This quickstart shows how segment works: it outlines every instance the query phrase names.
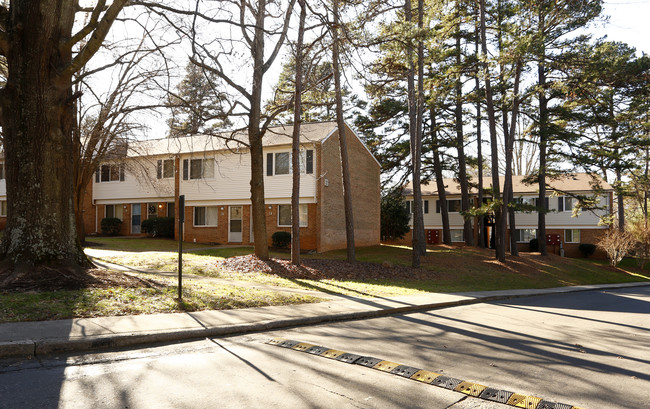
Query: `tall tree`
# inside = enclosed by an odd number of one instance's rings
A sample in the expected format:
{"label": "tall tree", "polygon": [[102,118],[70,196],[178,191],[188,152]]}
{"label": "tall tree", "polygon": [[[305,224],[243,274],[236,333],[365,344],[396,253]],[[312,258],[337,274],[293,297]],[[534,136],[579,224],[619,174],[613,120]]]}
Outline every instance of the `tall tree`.
{"label": "tall tree", "polygon": [[[83,268],[87,262],[78,242],[75,223],[73,183],[74,174],[72,132],[74,121],[74,101],[80,96],[73,94],[72,78],[95,54],[102,44],[112,25],[128,1],[116,0],[109,4],[104,0],[99,0],[86,7],[81,7],[76,0],[12,0],[0,6],[0,54],[6,59],[8,76],[0,96],[1,118],[6,167],[7,205],[7,227],[2,239],[2,270],[14,272],[4,279],[2,284],[6,284],[32,272],[35,266],[48,266],[54,268]],[[77,31],[72,32],[78,12],[91,14],[88,22]],[[74,50],[83,43],[79,51]]]}
{"label": "tall tree", "polygon": [[[262,138],[279,111],[265,116],[263,112],[262,99],[265,76],[285,43],[290,20],[296,0],[286,2],[272,2],[265,0],[245,0],[237,3],[227,3],[235,9],[226,11],[211,3],[204,6],[215,9],[200,10],[204,3],[197,1],[195,14],[197,17],[185,31],[191,40],[192,50],[191,62],[219,78],[224,86],[234,94],[229,99],[231,106],[228,114],[245,119],[251,162],[251,199],[255,255],[264,260],[269,258],[264,191],[264,163]],[[238,73],[230,72],[226,62],[236,67],[241,65],[240,52],[229,52],[243,45],[250,56],[244,63],[247,73],[242,77],[243,68]],[[221,25],[228,27],[225,31],[238,36],[223,39],[215,28]],[[220,18],[222,13],[231,13],[231,18]],[[270,39],[275,39],[275,43],[266,43]],[[215,41],[219,45],[214,49]]]}
{"label": "tall tree", "polygon": [[570,34],[585,26],[600,14],[602,6],[602,0],[525,0],[522,6],[527,12],[533,27],[532,45],[533,49],[532,53],[537,64],[537,79],[535,87],[538,98],[538,113],[536,121],[536,125],[539,143],[538,196],[538,223],[537,236],[539,240],[539,249],[542,255],[547,255],[545,235],[546,235],[546,210],[544,206],[546,195],[546,186],[548,169],[547,156],[549,144],[553,142],[553,136],[554,124],[552,118],[552,110],[549,105],[553,97],[553,83],[549,81],[549,74],[559,71],[555,62],[561,54],[575,45],[585,42],[586,38],[579,36],[570,37]]}
{"label": "tall tree", "polygon": [[340,38],[339,31],[341,27],[339,0],[333,0],[332,6],[333,21],[330,29],[332,37],[332,61],[336,99],[336,116],[341,159],[341,165],[343,184],[343,192],[347,245],[347,260],[350,264],[356,261],[354,231],[354,221],[352,197],[352,187],[347,145],[346,128],[344,121],[340,60]]}
{"label": "tall tree", "polygon": [[186,73],[184,79],[178,84],[176,92],[170,92],[168,105],[172,114],[168,121],[169,127],[169,137],[189,136],[201,133],[211,133],[221,131],[232,124],[228,119],[223,107],[225,96],[220,89],[217,78],[209,71],[205,70],[191,62],[186,65]]}
{"label": "tall tree", "polygon": [[298,34],[295,57],[296,64],[295,81],[294,114],[292,141],[292,169],[294,170],[292,176],[292,232],[291,255],[291,263],[295,265],[300,265],[300,213],[299,209],[300,189],[300,149],[300,134],[302,118],[303,64],[304,51],[303,48],[306,14],[306,0],[298,0],[300,8]]}

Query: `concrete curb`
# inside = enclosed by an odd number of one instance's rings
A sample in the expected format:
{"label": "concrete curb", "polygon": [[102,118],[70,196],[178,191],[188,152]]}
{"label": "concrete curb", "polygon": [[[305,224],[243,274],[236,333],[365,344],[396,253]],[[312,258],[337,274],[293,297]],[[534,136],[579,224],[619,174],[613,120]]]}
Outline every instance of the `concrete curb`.
{"label": "concrete curb", "polygon": [[194,329],[164,330],[146,333],[127,333],[71,339],[67,338],[0,342],[0,358],[12,358],[21,357],[26,358],[63,353],[94,351],[148,344],[172,342],[213,337],[236,335],[332,322],[348,321],[381,317],[396,314],[438,309],[489,302],[548,295],[590,291],[650,286],[648,282],[594,285],[532,290],[494,291],[496,292],[455,294],[476,297],[452,301],[394,307],[372,307],[365,311],[335,313],[323,315],[306,316],[288,319],[265,320],[253,323],[245,323]]}

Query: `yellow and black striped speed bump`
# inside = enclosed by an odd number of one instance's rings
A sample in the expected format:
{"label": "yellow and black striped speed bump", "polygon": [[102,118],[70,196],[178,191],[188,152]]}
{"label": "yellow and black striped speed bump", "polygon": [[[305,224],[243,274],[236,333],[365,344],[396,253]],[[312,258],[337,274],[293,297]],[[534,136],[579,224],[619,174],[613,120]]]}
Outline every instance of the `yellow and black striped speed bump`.
{"label": "yellow and black striped speed bump", "polygon": [[518,408],[531,409],[582,409],[572,405],[544,400],[538,397],[515,393],[510,391],[501,390],[483,385],[443,375],[433,372],[374,357],[359,355],[302,342],[280,338],[268,340],[268,344],[303,352],[351,364],[356,364],[447,389],[456,391],[470,396],[501,403]]}

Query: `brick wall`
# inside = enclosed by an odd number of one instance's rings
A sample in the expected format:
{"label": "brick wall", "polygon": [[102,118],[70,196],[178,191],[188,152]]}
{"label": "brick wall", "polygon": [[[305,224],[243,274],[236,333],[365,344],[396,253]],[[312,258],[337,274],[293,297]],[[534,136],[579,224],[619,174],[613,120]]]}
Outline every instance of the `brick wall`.
{"label": "brick wall", "polygon": [[[186,206],[184,233],[184,240],[189,242],[231,244],[252,244],[250,240],[251,226],[251,205],[242,206],[242,242],[228,242],[229,214],[229,205],[218,206],[218,219],[217,226],[204,227],[193,225],[193,217],[194,207],[190,206]],[[316,204],[308,204],[308,226],[300,229],[301,249],[306,250],[315,250],[317,247],[317,222],[318,220]],[[279,227],[277,218],[278,210],[278,204],[268,205],[267,203],[266,208],[267,239],[270,246],[272,242],[271,235],[277,231],[291,231],[291,227]]]}
{"label": "brick wall", "polygon": [[[353,213],[355,229],[355,246],[361,246],[379,245],[380,237],[380,170],[378,165],[360,141],[348,130],[347,134],[348,152],[351,174]],[[336,133],[322,144],[320,167],[319,199],[321,207],[319,216],[321,229],[319,251],[326,251],[346,247],[345,219],[340,153],[338,133]]]}
{"label": "brick wall", "polygon": [[[599,239],[605,231],[604,229],[580,229],[580,243],[564,243],[564,229],[547,229],[546,234],[559,234],[566,257],[570,257],[575,258],[584,257],[578,248],[581,243],[588,243],[597,245]],[[382,241],[382,243],[387,244],[412,246],[412,229],[402,239]],[[529,252],[529,243],[518,243],[517,245],[519,252]],[[595,254],[590,257],[599,258],[606,258],[605,252],[597,247]],[[548,252],[554,254],[560,254],[560,246],[547,246]],[[506,234],[507,249],[509,249],[509,230]],[[440,239],[442,241],[442,229],[438,230]],[[463,243],[452,243],[452,245],[463,245]]]}

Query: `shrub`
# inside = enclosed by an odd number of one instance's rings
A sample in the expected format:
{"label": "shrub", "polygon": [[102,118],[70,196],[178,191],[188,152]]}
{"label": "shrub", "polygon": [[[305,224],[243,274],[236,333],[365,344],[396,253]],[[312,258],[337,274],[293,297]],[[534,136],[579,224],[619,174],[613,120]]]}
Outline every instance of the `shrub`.
{"label": "shrub", "polygon": [[399,239],[410,231],[409,221],[411,217],[410,212],[406,209],[406,205],[402,195],[395,192],[391,192],[381,198],[381,223],[380,228],[382,240]]}
{"label": "shrub", "polygon": [[539,250],[539,242],[537,238],[534,238],[529,241],[529,251],[534,252],[538,252]]}
{"label": "shrub", "polygon": [[586,258],[594,254],[596,249],[596,245],[589,243],[581,243],[578,247],[579,250],[583,255]]}
{"label": "shrub", "polygon": [[174,224],[175,220],[174,217],[157,217],[142,221],[141,225],[142,231],[152,237],[161,237],[174,238]]}
{"label": "shrub", "polygon": [[279,231],[272,234],[272,244],[274,247],[281,248],[289,248],[291,243],[291,233],[289,232],[283,231]]}
{"label": "shrub", "polygon": [[122,221],[118,218],[111,217],[109,218],[103,218],[100,223],[101,227],[102,234],[112,236],[118,235],[120,232]]}
{"label": "shrub", "polygon": [[634,251],[638,267],[642,269],[650,260],[650,225],[646,220],[642,219],[628,225],[630,232],[633,236],[636,242]]}
{"label": "shrub", "polygon": [[603,236],[598,243],[598,247],[602,248],[606,252],[611,265],[615,267],[627,254],[631,250],[632,250],[636,243],[634,237],[629,232],[623,231],[614,228],[607,231]]}

